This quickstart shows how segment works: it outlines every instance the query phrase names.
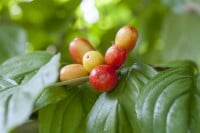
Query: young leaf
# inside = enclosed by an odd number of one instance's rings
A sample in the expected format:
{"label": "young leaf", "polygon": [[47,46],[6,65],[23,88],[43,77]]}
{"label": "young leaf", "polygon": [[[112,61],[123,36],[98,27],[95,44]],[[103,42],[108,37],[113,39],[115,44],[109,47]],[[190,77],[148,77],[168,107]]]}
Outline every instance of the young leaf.
{"label": "young leaf", "polygon": [[10,59],[6,61],[0,65],[0,75],[3,77],[8,77],[13,79],[15,78],[19,78],[19,77],[24,75],[30,72],[34,71],[38,69],[48,62],[52,56],[52,54],[45,52],[41,52],[37,51],[39,52],[35,52],[24,55],[18,56]]}
{"label": "young leaf", "polygon": [[189,128],[189,123],[188,123],[190,111],[190,102],[193,90],[195,89],[194,78],[194,69],[190,67],[175,67],[160,73],[144,86],[143,90],[137,101],[136,106],[136,110],[139,122],[141,133],[160,133],[164,132],[171,133],[186,133]]}
{"label": "young leaf", "polygon": [[136,64],[132,66],[134,67],[128,69],[122,70],[122,75],[119,82],[117,87],[112,91],[108,93],[103,93],[98,99],[92,109],[88,117],[87,128],[88,126],[88,133],[139,133],[140,131],[139,127],[137,123],[137,116],[135,110],[135,104],[139,95],[140,95],[143,86],[153,77],[157,74],[151,67],[146,65],[140,64]]}
{"label": "young leaf", "polygon": [[94,91],[87,84],[85,85],[71,88],[66,91],[66,98],[61,101],[55,104],[52,104],[40,110],[39,111],[39,129],[40,133],[76,133],[80,132],[82,133],[86,133],[86,121],[87,115],[95,102],[97,98],[98,94]]}
{"label": "young leaf", "polygon": [[7,133],[17,126],[27,121],[32,112],[35,100],[36,100],[45,87],[53,83],[57,80],[58,76],[59,63],[60,55],[56,55],[33,76],[27,83],[11,88],[7,89],[4,91],[0,92],[0,125],[1,133]]}

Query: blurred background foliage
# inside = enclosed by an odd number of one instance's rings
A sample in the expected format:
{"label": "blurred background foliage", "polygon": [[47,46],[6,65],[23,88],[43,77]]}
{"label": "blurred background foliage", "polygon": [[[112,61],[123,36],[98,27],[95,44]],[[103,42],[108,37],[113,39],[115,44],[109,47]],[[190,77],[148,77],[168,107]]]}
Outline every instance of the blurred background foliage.
{"label": "blurred background foliage", "polygon": [[132,63],[135,61],[141,61],[150,64],[161,64],[169,61],[183,59],[183,60],[188,59],[195,61],[200,67],[200,56],[199,52],[200,48],[200,0],[0,0],[0,63],[10,57],[20,54],[38,50],[47,50],[51,52],[61,52],[63,62],[71,63],[72,61],[69,56],[68,49],[68,45],[71,40],[76,37],[79,36],[87,38],[96,48],[104,54],[106,49],[113,43],[116,32],[122,25],[133,25],[139,30],[139,38],[136,49],[128,56],[127,64]]}

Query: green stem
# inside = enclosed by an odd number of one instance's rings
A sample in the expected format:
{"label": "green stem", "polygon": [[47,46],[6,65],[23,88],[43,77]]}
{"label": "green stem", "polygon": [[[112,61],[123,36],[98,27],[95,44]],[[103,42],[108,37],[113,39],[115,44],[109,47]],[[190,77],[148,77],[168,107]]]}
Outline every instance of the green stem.
{"label": "green stem", "polygon": [[75,83],[80,82],[88,81],[89,77],[88,76],[84,76],[86,77],[77,78],[66,81],[55,83],[47,87],[49,88],[62,86],[69,85],[71,85]]}

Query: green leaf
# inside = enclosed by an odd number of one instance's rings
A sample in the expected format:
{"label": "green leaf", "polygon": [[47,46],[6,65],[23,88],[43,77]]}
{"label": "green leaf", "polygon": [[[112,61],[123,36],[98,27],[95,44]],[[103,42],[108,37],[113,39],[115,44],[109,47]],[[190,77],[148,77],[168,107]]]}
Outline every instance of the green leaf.
{"label": "green leaf", "polygon": [[21,55],[25,53],[26,45],[26,35],[24,30],[14,25],[2,24],[1,22],[0,29],[0,63],[4,61],[9,58],[13,57],[17,55]]}
{"label": "green leaf", "polygon": [[67,88],[62,87],[58,87],[50,88],[47,87],[41,94],[36,101],[34,107],[34,112],[48,105],[57,103],[58,102],[62,100],[67,97],[68,93],[66,89]]}
{"label": "green leaf", "polygon": [[48,62],[52,56],[52,54],[45,52],[41,52],[37,51],[39,52],[35,52],[24,55],[19,56],[12,58],[8,60],[7,60],[0,65],[0,75],[4,77],[8,77],[13,79],[18,78],[21,76],[23,76],[30,72],[32,72],[38,69]]}
{"label": "green leaf", "polygon": [[52,84],[45,89],[43,93],[39,96],[35,104],[34,110],[37,110],[41,108],[50,104],[52,104],[64,99],[68,94],[67,92],[68,90],[63,86],[67,86],[70,90],[71,89],[70,86],[76,83],[81,83],[79,82],[84,83],[86,81],[88,81],[88,75],[87,77],[83,77],[70,80],[56,83]]}
{"label": "green leaf", "polygon": [[9,78],[5,78],[0,76],[0,90],[5,89],[5,88],[17,85],[16,81],[13,80]]}
{"label": "green leaf", "polygon": [[199,54],[200,44],[199,46],[200,39],[198,35],[200,31],[199,22],[200,24],[200,18],[194,15],[188,14],[179,15],[175,14],[171,14],[167,16],[163,25],[163,29],[161,35],[162,40],[163,38],[163,44],[160,44],[162,48],[161,50],[162,55],[160,56],[163,60],[167,61],[176,60],[185,60],[185,59],[194,61],[195,62],[199,65],[200,65]]}
{"label": "green leaf", "polygon": [[20,77],[16,78],[16,81],[20,82],[20,84],[25,84],[27,82],[37,73],[38,69],[37,70],[27,73],[22,77],[18,76]]}
{"label": "green leaf", "polygon": [[189,132],[190,126],[188,122],[189,120],[194,118],[190,118],[190,106],[192,93],[195,89],[194,74],[194,69],[191,67],[175,67],[160,73],[147,83],[144,87],[142,92],[137,101],[136,106],[136,110],[139,123],[141,129],[141,133],[159,133],[163,132],[172,133],[185,133]]}
{"label": "green leaf", "polygon": [[194,70],[198,71],[198,67],[196,63],[194,61],[188,60],[176,60],[174,61],[168,62],[163,65],[163,66],[167,67],[165,66],[170,67],[183,67],[181,66],[193,68]]}
{"label": "green leaf", "polygon": [[[145,60],[145,62],[152,64],[159,64],[169,62],[173,60],[190,60],[196,62],[199,67],[200,65],[199,52],[200,46],[199,44],[200,40],[199,35],[200,29],[199,25],[200,21],[199,17],[192,14],[177,14],[169,13],[164,19],[164,21],[162,25],[160,34],[156,43],[155,42],[152,48],[152,45],[148,45],[148,49],[146,53],[145,52],[145,57],[144,55],[140,56]],[[144,45],[140,45],[141,48]]]}
{"label": "green leaf", "polygon": [[191,133],[198,133],[200,130],[200,125],[199,127],[200,119],[200,103],[199,105],[200,101],[200,74],[199,74],[197,75],[196,76],[196,90],[194,92],[193,99],[192,97],[191,102],[192,100],[191,105],[192,103],[191,108],[191,116],[190,114],[191,120],[190,119],[191,124]]}
{"label": "green leaf", "polygon": [[7,133],[13,129],[14,128],[26,122],[31,114],[33,109],[34,104],[37,98],[42,92],[44,88],[53,83],[57,81],[58,75],[58,71],[60,64],[59,65],[60,55],[56,55],[45,65],[41,68],[39,70],[29,81],[25,83],[25,84],[10,88],[0,92],[0,125],[1,133]]}
{"label": "green leaf", "polygon": [[139,133],[140,131],[139,126],[137,122],[137,116],[135,111],[135,104],[142,90],[142,88],[150,79],[156,75],[156,74],[155,70],[148,66],[140,64],[136,64],[131,68],[122,70],[122,75],[119,82],[117,87],[112,91],[108,93],[103,93],[98,99],[92,109],[88,117],[88,121],[87,125],[89,133]]}
{"label": "green leaf", "polygon": [[66,98],[59,102],[55,104],[50,105],[44,108],[39,111],[39,120],[40,130],[39,128],[40,133],[77,133],[81,131],[81,133],[86,133],[86,121],[87,115],[95,102],[97,98],[98,94],[98,93],[94,91],[90,88],[88,84],[84,84],[86,85],[71,88],[66,90]]}
{"label": "green leaf", "polygon": [[200,3],[200,1],[196,0],[161,0],[163,3],[164,4],[171,8],[173,11],[181,13],[179,12],[182,12],[186,11],[190,12],[197,13],[195,12],[199,13],[199,6],[198,6]]}

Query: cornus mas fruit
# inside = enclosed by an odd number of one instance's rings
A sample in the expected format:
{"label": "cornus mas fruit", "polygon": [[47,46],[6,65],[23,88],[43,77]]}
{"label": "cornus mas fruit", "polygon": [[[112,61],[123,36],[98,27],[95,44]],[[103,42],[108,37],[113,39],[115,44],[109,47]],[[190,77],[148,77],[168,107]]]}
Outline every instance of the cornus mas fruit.
{"label": "cornus mas fruit", "polygon": [[124,48],[124,50],[125,48],[127,53],[129,52],[135,47],[138,36],[138,33],[136,29],[132,26],[125,26],[121,28],[120,28],[115,37],[115,44]]}
{"label": "cornus mas fruit", "polygon": [[88,73],[83,66],[84,65],[78,64],[69,64],[71,65],[67,65],[61,68],[60,73],[60,81],[66,81],[71,79],[78,78],[85,76],[89,75],[88,74]]}
{"label": "cornus mas fruit", "polygon": [[89,72],[95,67],[104,63],[104,58],[102,54],[100,52],[96,51],[89,51],[85,53],[83,57],[83,65],[85,69]]}
{"label": "cornus mas fruit", "polygon": [[112,45],[111,47],[107,49],[105,56],[105,63],[109,65],[113,66],[113,68],[117,69],[125,62],[126,56],[126,51],[125,49],[121,47],[116,45]]}
{"label": "cornus mas fruit", "polygon": [[93,46],[91,45],[89,41],[83,38],[75,38],[74,41],[73,39],[69,45],[69,52],[72,58],[76,63],[81,64],[82,64],[82,59],[84,54],[89,51],[94,50]]}
{"label": "cornus mas fruit", "polygon": [[[92,87],[97,90],[103,92],[112,90],[116,85],[118,80],[118,76],[116,70],[120,68],[122,66],[126,59],[127,54],[135,47],[138,36],[138,33],[136,29],[132,26],[127,25],[120,28],[115,37],[115,40],[114,45],[110,46],[107,50],[104,58],[103,56],[100,52],[96,51],[90,43],[90,42],[83,38],[74,38],[69,45],[69,52],[72,58],[77,64],[73,64],[65,66],[60,70],[60,80],[62,81],[66,81],[71,79],[78,78],[85,76],[86,76],[90,73],[89,77],[89,81]],[[79,85],[79,82],[78,84],[75,85]],[[105,60],[105,65],[104,63]]]}
{"label": "cornus mas fruit", "polygon": [[98,91],[99,91],[103,92],[112,90],[116,85],[118,80],[118,76],[116,72],[113,68],[112,66],[108,65],[100,65],[96,67],[91,71],[89,78],[89,81],[92,87]]}

